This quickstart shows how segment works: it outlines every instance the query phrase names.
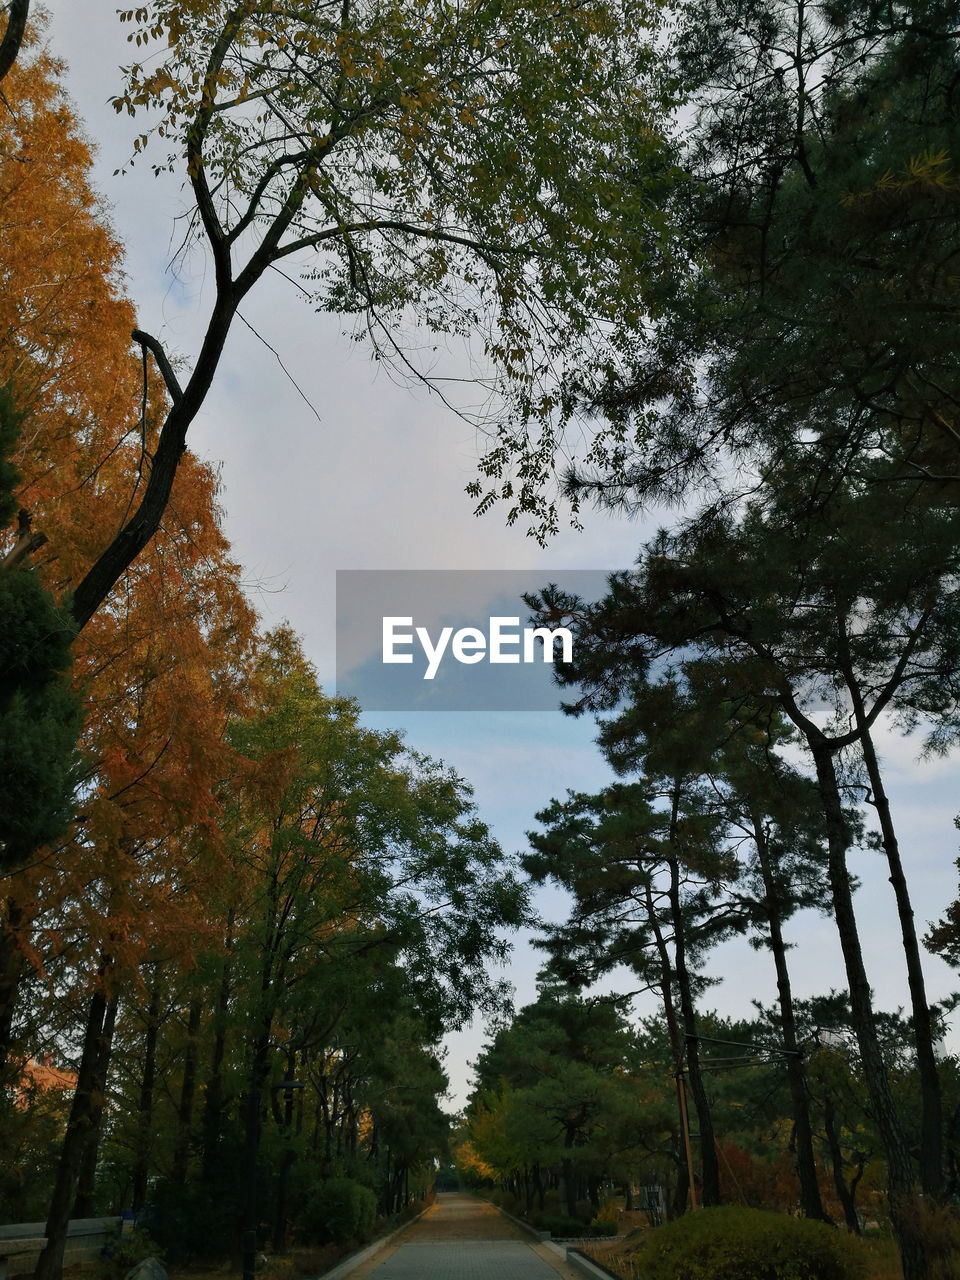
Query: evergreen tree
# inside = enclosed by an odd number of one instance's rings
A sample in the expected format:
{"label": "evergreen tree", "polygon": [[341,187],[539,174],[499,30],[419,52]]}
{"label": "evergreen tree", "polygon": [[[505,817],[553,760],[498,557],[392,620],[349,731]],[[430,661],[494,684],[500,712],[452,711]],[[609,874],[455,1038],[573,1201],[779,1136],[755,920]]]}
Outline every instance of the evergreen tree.
{"label": "evergreen tree", "polygon": [[[29,513],[20,511],[18,534],[0,564],[0,871],[9,875],[35,850],[62,835],[70,819],[78,765],[76,742],[80,725],[80,703],[71,690],[69,675],[74,627],[68,613],[60,609],[30,564],[29,555],[43,545],[42,535],[31,532]],[[6,529],[17,508],[16,493],[21,478],[10,461],[19,440],[22,420],[9,387],[0,389],[0,528]]]}

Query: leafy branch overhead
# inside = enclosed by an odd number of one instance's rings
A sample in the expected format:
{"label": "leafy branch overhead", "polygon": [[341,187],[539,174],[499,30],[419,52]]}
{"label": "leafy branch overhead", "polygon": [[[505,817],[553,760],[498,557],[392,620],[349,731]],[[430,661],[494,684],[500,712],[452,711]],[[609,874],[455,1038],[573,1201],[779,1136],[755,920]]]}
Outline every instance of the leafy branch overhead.
{"label": "leafy branch overhead", "polygon": [[[499,495],[511,499],[510,517],[527,514],[541,532],[556,523],[554,501],[541,490],[571,406],[567,372],[588,366],[609,377],[619,365],[622,337],[644,322],[645,277],[660,249],[662,220],[650,182],[641,196],[636,179],[643,170],[667,169],[656,127],[663,102],[649,48],[656,7],[603,0],[582,4],[480,0],[457,6],[438,0],[329,3],[157,4],[123,12],[142,60],[131,66],[116,110],[147,114],[151,122],[134,147],[152,149],[155,169],[186,170],[195,201],[193,231],[210,244],[223,314],[231,311],[267,268],[291,262],[316,309],[359,316],[378,353],[418,376],[431,377],[403,334],[410,326],[467,341],[482,408],[462,411],[494,431],[480,468],[491,482],[471,489],[483,507]],[[422,355],[432,362],[437,344],[428,338]]]}
{"label": "leafy branch overhead", "polygon": [[632,350],[628,375],[612,379],[594,404],[620,426],[611,439],[628,442],[591,467],[576,468],[570,491],[634,504],[683,501],[694,488],[726,503],[789,468],[851,475],[879,462],[931,501],[955,501],[960,468],[957,427],[956,164],[960,146],[953,89],[957,68],[955,7],[938,3],[808,3],[803,0],[690,0],[679,7],[673,64],[686,102],[678,138],[678,167],[685,174],[674,190],[672,210],[688,253],[662,280],[661,322]]}

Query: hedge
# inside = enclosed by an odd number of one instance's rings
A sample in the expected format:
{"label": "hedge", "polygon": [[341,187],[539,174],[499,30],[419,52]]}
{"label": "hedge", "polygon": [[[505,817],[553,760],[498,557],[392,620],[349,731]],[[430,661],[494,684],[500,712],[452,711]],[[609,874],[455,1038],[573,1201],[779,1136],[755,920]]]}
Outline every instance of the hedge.
{"label": "hedge", "polygon": [[866,1275],[866,1261],[856,1242],[837,1229],[823,1223],[760,1210],[729,1206],[693,1212],[654,1229],[631,1258],[643,1280],[859,1280]]}

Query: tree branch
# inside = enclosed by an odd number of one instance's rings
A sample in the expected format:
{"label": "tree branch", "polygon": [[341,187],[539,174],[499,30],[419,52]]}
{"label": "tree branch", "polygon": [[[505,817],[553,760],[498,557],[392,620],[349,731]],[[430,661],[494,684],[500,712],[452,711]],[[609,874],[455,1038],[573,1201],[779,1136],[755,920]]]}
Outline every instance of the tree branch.
{"label": "tree branch", "polygon": [[47,536],[41,532],[32,531],[32,514],[25,509],[21,509],[18,514],[18,535],[15,544],[0,562],[0,572],[6,572],[10,571],[47,542]]}
{"label": "tree branch", "polygon": [[172,367],[160,342],[154,337],[139,329],[134,329],[131,335],[132,339],[144,348],[150,351],[154,357],[164,382],[174,404],[178,404],[183,399],[183,393]]}
{"label": "tree branch", "polygon": [[17,58],[22,42],[29,11],[30,0],[11,0],[8,6],[9,14],[7,24],[0,46],[0,80],[2,80],[10,70]]}

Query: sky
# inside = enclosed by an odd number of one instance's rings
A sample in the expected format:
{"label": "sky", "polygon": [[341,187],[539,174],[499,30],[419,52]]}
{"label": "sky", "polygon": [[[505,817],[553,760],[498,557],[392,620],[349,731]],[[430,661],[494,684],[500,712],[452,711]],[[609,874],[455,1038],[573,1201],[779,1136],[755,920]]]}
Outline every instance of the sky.
{"label": "sky", "polygon": [[[314,314],[280,276],[262,279],[241,310],[244,320],[231,333],[213,388],[190,434],[190,447],[220,470],[225,524],[249,592],[268,625],[289,620],[328,690],[333,690],[335,663],[335,575],[337,570],[530,570],[546,583],[561,570],[626,568],[668,512],[639,522],[587,511],[584,531],[564,529],[543,549],[518,526],[506,528],[502,509],[477,519],[465,491],[482,441],[424,388],[399,385],[331,315]],[[119,67],[135,59],[111,0],[49,0],[48,47],[67,62],[66,87],[97,149],[95,180],[126,253],[127,292],[136,305],[139,324],[190,365],[211,297],[207,263],[200,251],[172,265],[183,231],[184,196],[176,178],[155,179],[144,161],[118,175],[130,159],[136,122],[113,111],[108,98],[122,87]],[[373,728],[403,728],[412,747],[445,760],[472,785],[481,815],[507,850],[523,850],[536,812],[568,789],[598,791],[612,775],[593,743],[594,725],[553,712],[377,712],[364,717]],[[916,764],[917,744],[885,731],[881,744],[920,932],[957,896],[957,759]],[[857,852],[850,866],[864,883],[856,898],[867,967],[880,1007],[896,1008],[908,1000],[892,892],[875,852]],[[777,994],[771,965],[741,940],[713,953],[711,1007],[731,1016],[749,1015],[753,998],[770,1005]],[[791,923],[796,994],[802,998],[842,986],[843,967],[832,921],[809,911]],[[483,1044],[483,1027],[476,1025],[446,1040],[452,1106],[462,1106],[469,1086],[469,1064]],[[508,976],[522,1005],[533,998],[539,957],[526,933],[516,939]],[[960,985],[956,974],[934,956],[925,961],[930,999],[940,999]],[[563,894],[545,890],[536,900],[544,918],[563,918]],[[655,1013],[653,999],[637,1005],[637,1015]],[[955,1031],[947,1044],[960,1051]]]}

